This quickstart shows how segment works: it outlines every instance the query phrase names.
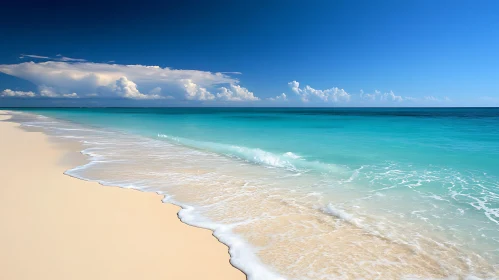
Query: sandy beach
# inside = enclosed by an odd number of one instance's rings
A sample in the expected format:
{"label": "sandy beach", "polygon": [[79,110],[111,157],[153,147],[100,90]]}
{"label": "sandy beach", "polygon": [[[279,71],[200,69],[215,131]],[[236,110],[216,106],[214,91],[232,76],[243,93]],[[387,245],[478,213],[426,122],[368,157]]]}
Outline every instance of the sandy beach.
{"label": "sandy beach", "polygon": [[[79,180],[62,174],[68,169],[85,160],[74,145],[56,143],[43,133],[23,131],[16,122],[0,121],[0,228],[0,279],[213,279],[245,279],[245,275],[229,263],[228,248],[216,239],[209,230],[192,227],[180,222],[177,216],[178,207],[170,204],[163,204],[159,195],[118,188],[102,186],[96,183]],[[7,120],[9,116],[0,112],[0,120]]]}

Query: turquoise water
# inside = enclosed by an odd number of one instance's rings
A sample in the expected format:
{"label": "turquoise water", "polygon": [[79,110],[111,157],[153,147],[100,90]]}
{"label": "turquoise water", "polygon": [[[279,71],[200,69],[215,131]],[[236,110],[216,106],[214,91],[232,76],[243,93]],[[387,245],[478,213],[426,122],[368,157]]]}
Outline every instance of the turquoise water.
{"label": "turquoise water", "polygon": [[21,119],[25,125],[41,127],[56,136],[76,139],[84,143],[92,164],[69,171],[70,175],[100,182],[162,193],[170,201],[185,207],[183,221],[213,229],[220,239],[231,247],[232,263],[247,273],[250,279],[345,279],[355,278],[378,279],[473,277],[496,279],[499,265],[499,109],[457,108],[285,108],[132,108],[99,109],[24,109],[20,111],[46,116],[24,115]]}
{"label": "turquoise water", "polygon": [[260,149],[278,154],[293,151],[310,161],[347,165],[357,167],[367,164],[379,164],[380,160],[420,165],[426,168],[429,164],[482,170],[499,174],[499,169],[495,167],[499,161],[499,109],[325,109],[274,109],[170,108],[164,109],[48,109],[35,111],[45,114],[87,124],[121,129],[151,137],[161,134],[202,142],[211,142],[215,144],[226,144]]}

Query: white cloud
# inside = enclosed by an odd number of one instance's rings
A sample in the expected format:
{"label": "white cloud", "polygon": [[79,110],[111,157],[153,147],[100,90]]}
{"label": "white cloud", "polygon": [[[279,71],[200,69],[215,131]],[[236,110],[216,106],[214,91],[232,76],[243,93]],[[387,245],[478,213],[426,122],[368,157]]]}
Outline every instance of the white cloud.
{"label": "white cloud", "polygon": [[378,102],[414,102],[418,103],[425,102],[447,102],[452,100],[447,97],[440,98],[438,97],[432,96],[416,97],[396,95],[393,91],[382,93],[378,90],[376,90],[371,94],[365,93],[362,89],[359,95],[361,100],[371,101]]}
{"label": "white cloud", "polygon": [[151,90],[150,90],[148,94],[151,95],[155,95],[160,96],[165,99],[176,99],[172,96],[166,95],[162,95],[162,91],[161,87],[157,87],[155,88]]}
{"label": "white cloud", "polygon": [[359,97],[364,100],[375,101],[380,101],[384,102],[388,101],[397,102],[402,102],[406,101],[413,102],[436,102],[451,101],[451,99],[447,97],[440,98],[433,96],[426,96],[417,98],[417,97],[406,96],[396,95],[393,91],[382,93],[378,90],[375,90],[373,94],[368,94],[361,90]]}
{"label": "white cloud", "polygon": [[80,97],[75,93],[72,93],[70,94],[63,94],[62,97],[69,98],[76,98]]}
{"label": "white cloud", "polygon": [[251,92],[247,89],[238,85],[231,84],[229,90],[225,87],[220,88],[221,92],[217,93],[217,97],[221,100],[230,101],[256,101],[260,100],[259,98],[254,96],[253,92]]}
{"label": "white cloud", "polygon": [[372,94],[366,93],[361,89],[360,91],[360,95],[361,99],[364,99],[374,101],[376,98],[376,94]]}
{"label": "white cloud", "polygon": [[190,79],[183,79],[182,81],[186,92],[185,93],[185,98],[188,100],[200,100],[198,101],[214,100],[215,96],[209,92],[206,88],[201,87],[195,83]]}
{"label": "white cloud", "polygon": [[10,89],[4,89],[0,94],[1,97],[34,97],[35,95],[35,93],[31,91],[14,91]]}
{"label": "white cloud", "polygon": [[307,102],[311,99],[318,99],[326,102],[331,101],[331,102],[348,101],[350,100],[350,95],[344,89],[340,89],[337,87],[329,88],[331,89],[319,90],[315,89],[307,85],[303,88],[299,88],[300,84],[296,80],[288,83],[292,91],[299,95],[303,102]]}
{"label": "white cloud", "polygon": [[[52,98],[78,98],[79,96],[75,93],[66,93],[60,94],[56,92],[53,88],[42,85],[43,86],[39,86],[39,96],[43,97]],[[5,89],[4,91],[0,92],[0,96],[3,97],[33,97],[37,96],[34,92],[30,91],[13,91],[9,89]]]}
{"label": "white cloud", "polygon": [[240,75],[243,73],[235,71],[233,72],[221,72],[219,73],[228,74],[233,74]]}
{"label": "white cloud", "polygon": [[[100,97],[106,96],[111,97],[116,95],[129,98],[151,98],[156,95],[166,98],[174,98],[164,94],[165,87],[168,93],[190,100],[215,100],[215,95],[209,91],[220,85],[226,85],[228,97],[222,92],[222,97],[232,101],[245,100],[259,100],[253,93],[238,85],[239,81],[225,74],[194,70],[181,70],[166,68],[162,68],[158,66],[130,65],[125,65],[102,63],[80,62],[49,61],[37,63],[33,62],[5,65],[0,65],[0,72],[30,81],[36,85],[52,89],[51,93],[45,89],[43,96],[53,97],[56,92],[66,94],[74,93],[82,95],[96,94]],[[138,87],[152,90],[147,94],[142,93],[137,90]],[[120,81],[121,77],[126,77],[126,81]],[[154,91],[159,88],[158,92]]]}
{"label": "white cloud", "polygon": [[424,96],[424,98],[422,98],[426,101],[433,102],[448,102],[452,100],[450,98],[446,96],[442,98],[437,97],[433,96]]}
{"label": "white cloud", "polygon": [[286,95],[287,94],[283,93],[282,94],[275,97],[268,98],[268,100],[273,101],[286,101],[288,100]]}
{"label": "white cloud", "polygon": [[404,100],[412,101],[416,101],[419,99],[412,97],[404,97]]}
{"label": "white cloud", "polygon": [[[389,91],[391,92],[383,93],[385,94],[381,95],[381,100],[385,101],[386,100],[394,101],[399,102],[403,101],[403,97],[399,95],[395,95],[393,91]],[[380,92],[378,91],[377,91],[378,93]]]}
{"label": "white cloud", "polygon": [[21,54],[19,58],[22,59],[26,58],[26,57],[30,58],[43,59],[51,59],[50,57],[37,55],[27,54]]}
{"label": "white cloud", "polygon": [[388,101],[397,102],[401,102],[405,100],[416,100],[415,98],[409,97],[404,97],[400,95],[396,95],[393,91],[386,92],[382,94],[380,90],[374,90],[374,93],[366,93],[362,90],[360,90],[360,94],[359,95],[362,100],[373,101],[380,101],[384,102]]}
{"label": "white cloud", "polygon": [[56,93],[54,89],[54,88],[43,85],[39,86],[39,91],[41,96],[46,97],[54,98],[59,97],[59,94]]}
{"label": "white cloud", "polygon": [[299,82],[295,81],[291,81],[293,82],[289,82],[288,84],[293,92],[299,95],[300,95],[300,93]]}
{"label": "white cloud", "polygon": [[47,56],[36,55],[30,54],[21,54],[19,58],[21,59],[30,58],[40,59],[49,60],[54,60],[66,62],[85,62],[88,60],[83,59],[67,57],[60,54],[57,54],[55,58]]}
{"label": "white cloud", "polygon": [[117,93],[118,96],[121,96],[125,98],[134,99],[161,99],[162,97],[156,94],[147,95],[139,92],[138,88],[137,90],[137,85],[132,81],[127,79],[127,77],[123,76],[118,79],[115,84],[113,88],[113,91]]}
{"label": "white cloud", "polygon": [[41,85],[40,87],[39,85],[39,90],[40,96],[44,97],[53,98],[77,98],[79,97],[77,93],[58,93],[54,88],[43,85]]}
{"label": "white cloud", "polygon": [[221,99],[222,100],[230,100],[232,98],[232,94],[234,94],[230,90],[224,87],[222,87],[221,89],[220,87],[221,92],[217,93],[217,98]]}
{"label": "white cloud", "polygon": [[60,54],[57,54],[56,56],[57,58],[55,59],[65,62],[85,62],[88,60],[76,58],[66,57]]}

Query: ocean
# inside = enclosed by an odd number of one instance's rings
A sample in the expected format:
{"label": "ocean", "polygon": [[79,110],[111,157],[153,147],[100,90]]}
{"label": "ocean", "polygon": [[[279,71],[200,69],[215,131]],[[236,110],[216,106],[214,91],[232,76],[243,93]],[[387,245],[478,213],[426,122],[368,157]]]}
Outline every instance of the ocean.
{"label": "ocean", "polygon": [[82,143],[90,163],[66,171],[68,175],[109,185],[164,194],[164,201],[182,206],[179,216],[185,223],[213,230],[216,237],[229,246],[232,264],[247,274],[251,279],[499,279],[499,109],[495,108],[97,108],[10,109],[16,113],[14,118],[25,126],[38,128],[53,136]]}

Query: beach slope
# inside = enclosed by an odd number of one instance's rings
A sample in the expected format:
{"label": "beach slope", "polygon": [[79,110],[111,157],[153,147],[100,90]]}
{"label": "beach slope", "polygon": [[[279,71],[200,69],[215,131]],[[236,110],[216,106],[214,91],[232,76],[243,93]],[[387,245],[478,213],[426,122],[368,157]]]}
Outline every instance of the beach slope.
{"label": "beach slope", "polygon": [[[161,203],[161,197],[155,194],[104,186],[63,175],[64,171],[72,167],[67,155],[84,157],[64,145],[55,143],[42,133],[24,131],[15,123],[0,121],[0,279],[211,279],[245,279],[245,275],[229,264],[228,248],[217,241],[208,230],[192,227],[180,222],[177,217],[178,207]],[[8,115],[0,113],[0,120],[9,119]]]}

